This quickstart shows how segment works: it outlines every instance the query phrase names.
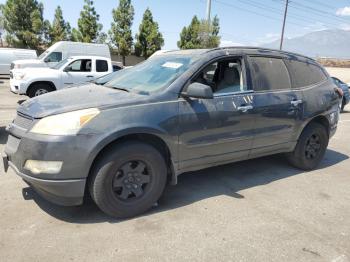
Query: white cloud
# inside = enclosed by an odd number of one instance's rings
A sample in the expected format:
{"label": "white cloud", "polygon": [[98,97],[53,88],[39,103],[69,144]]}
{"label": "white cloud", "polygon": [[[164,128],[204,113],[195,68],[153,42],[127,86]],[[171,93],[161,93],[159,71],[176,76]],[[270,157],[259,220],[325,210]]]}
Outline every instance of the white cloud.
{"label": "white cloud", "polygon": [[338,9],[336,12],[336,15],[341,16],[350,16],[350,6],[346,6],[346,7]]}
{"label": "white cloud", "polygon": [[235,46],[244,46],[244,44],[237,42],[236,42],[229,40],[221,40],[220,45],[220,47],[224,47]]}

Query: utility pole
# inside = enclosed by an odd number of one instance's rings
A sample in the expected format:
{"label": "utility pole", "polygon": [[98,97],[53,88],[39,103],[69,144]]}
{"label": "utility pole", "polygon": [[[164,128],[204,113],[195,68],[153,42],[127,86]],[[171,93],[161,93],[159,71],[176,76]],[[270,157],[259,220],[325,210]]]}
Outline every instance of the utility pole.
{"label": "utility pole", "polygon": [[289,0],[285,0],[286,2],[284,16],[282,31],[281,35],[280,44],[280,50],[282,50],[284,37],[285,26],[287,14],[289,2]]}
{"label": "utility pole", "polygon": [[211,9],[211,0],[207,0],[207,3],[206,16],[208,24],[210,23]]}

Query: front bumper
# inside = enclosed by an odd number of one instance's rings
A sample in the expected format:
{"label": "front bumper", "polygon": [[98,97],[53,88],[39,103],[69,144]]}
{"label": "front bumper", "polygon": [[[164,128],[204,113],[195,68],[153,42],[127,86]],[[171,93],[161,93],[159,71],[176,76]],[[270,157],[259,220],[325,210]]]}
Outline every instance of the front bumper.
{"label": "front bumper", "polygon": [[12,168],[17,175],[18,175],[26,182],[40,195],[44,198],[51,202],[60,205],[67,206],[71,206],[82,205],[83,201],[86,179],[59,180],[50,180],[40,179],[21,173],[18,169],[12,162],[8,160],[8,156],[4,153],[3,158],[5,172],[7,165]]}
{"label": "front bumper", "polygon": [[26,94],[27,88],[28,88],[28,84],[22,80],[18,80],[11,78],[10,81],[10,88],[11,92],[18,94]]}
{"label": "front bumper", "polygon": [[[92,152],[94,147],[94,140],[92,135],[62,136],[53,136],[33,134],[29,132],[22,131],[14,122],[6,129],[10,133],[8,139],[3,156],[3,160],[5,171],[10,167],[42,196],[51,202],[61,205],[69,206],[82,204],[84,196],[87,177],[93,160]],[[62,169],[57,173],[52,174],[46,173],[35,174],[24,168],[26,160],[53,161],[62,161]]]}

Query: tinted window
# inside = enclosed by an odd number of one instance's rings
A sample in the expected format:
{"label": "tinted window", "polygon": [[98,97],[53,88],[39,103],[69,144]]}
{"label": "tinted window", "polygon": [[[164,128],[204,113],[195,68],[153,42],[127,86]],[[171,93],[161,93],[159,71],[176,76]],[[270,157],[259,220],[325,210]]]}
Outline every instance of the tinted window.
{"label": "tinted window", "polygon": [[76,60],[69,65],[70,69],[69,71],[76,72],[90,72],[91,70],[91,60],[89,59],[79,59],[81,60]]}
{"label": "tinted window", "polygon": [[253,74],[252,77],[255,91],[275,90],[286,89],[290,89],[291,87],[290,79],[288,71],[282,59],[275,58],[261,57],[251,57],[252,71]]}
{"label": "tinted window", "polygon": [[60,62],[62,59],[62,53],[60,52],[52,52],[52,53],[48,55],[45,59],[45,62]]}
{"label": "tinted window", "polygon": [[323,71],[319,66],[313,64],[301,62],[293,60],[287,60],[286,63],[290,72],[292,80],[292,84],[293,88],[298,88],[307,86],[321,82],[327,78],[327,77]]}
{"label": "tinted window", "polygon": [[108,71],[108,62],[105,60],[96,60],[96,71],[99,72],[104,72]]}

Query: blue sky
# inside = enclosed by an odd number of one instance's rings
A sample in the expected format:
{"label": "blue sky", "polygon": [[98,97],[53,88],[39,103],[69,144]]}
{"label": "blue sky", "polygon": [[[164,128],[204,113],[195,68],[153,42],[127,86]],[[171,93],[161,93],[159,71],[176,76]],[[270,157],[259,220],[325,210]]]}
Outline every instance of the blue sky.
{"label": "blue sky", "polygon": [[[274,40],[278,39],[280,34],[284,8],[284,0],[212,0],[212,15],[218,14],[221,28],[220,32],[223,45],[241,44],[248,45],[257,45]],[[350,0],[335,0],[331,1],[319,0],[293,0],[290,5],[286,28],[286,37],[295,37],[313,31],[329,28],[338,28],[350,30]],[[133,35],[137,32],[143,13],[148,6],[153,13],[154,18],[158,23],[165,39],[164,49],[172,49],[177,48],[176,43],[179,37],[180,32],[184,26],[189,24],[194,14],[201,18],[205,18],[206,6],[206,0],[132,0],[135,10],[135,15],[133,27]],[[76,27],[78,18],[83,5],[83,0],[41,0],[44,5],[44,17],[52,21],[55,8],[59,4],[62,8],[65,19],[70,22],[72,27]],[[119,0],[95,0],[95,6],[97,11],[100,15],[100,21],[103,25],[103,31],[108,31],[112,20],[111,9],[117,7]],[[0,0],[0,3],[5,3],[5,0]]]}

